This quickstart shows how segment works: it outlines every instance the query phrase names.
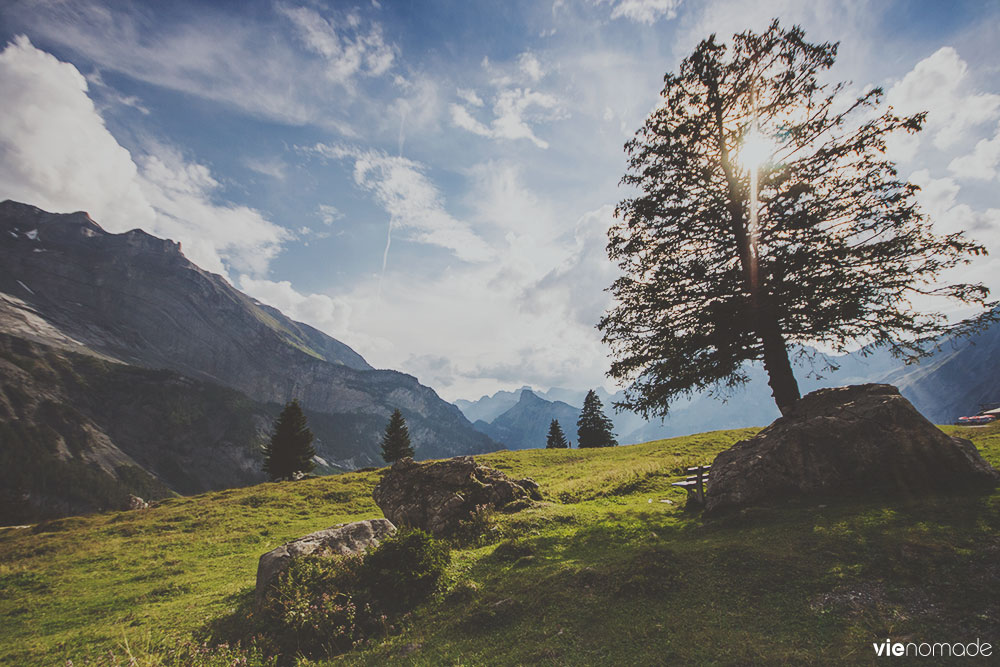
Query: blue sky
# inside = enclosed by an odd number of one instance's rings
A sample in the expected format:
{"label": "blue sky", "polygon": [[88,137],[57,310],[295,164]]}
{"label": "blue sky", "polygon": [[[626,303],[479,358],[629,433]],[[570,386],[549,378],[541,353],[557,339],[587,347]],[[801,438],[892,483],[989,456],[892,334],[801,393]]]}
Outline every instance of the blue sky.
{"label": "blue sky", "polygon": [[111,232],[137,227],[181,241],[188,257],[254,296],[347,342],[376,366],[409,371],[450,400],[521,386],[586,388],[603,383],[608,361],[594,324],[610,302],[604,291],[616,274],[603,253],[625,163],[622,147],[656,103],[663,76],[708,35],[764,28],[772,18],[802,25],[809,40],[842,42],[832,79],[882,86],[900,111],[930,111],[926,132],[891,146],[903,174],[923,187],[923,206],[941,230],[964,229],[994,252],[964,272],[1000,290],[1000,200],[997,196],[1000,155],[1000,2],[649,0],[556,0],[552,2],[113,2],[40,0],[3,3],[0,11],[0,198],[14,198],[57,211],[86,210]]}

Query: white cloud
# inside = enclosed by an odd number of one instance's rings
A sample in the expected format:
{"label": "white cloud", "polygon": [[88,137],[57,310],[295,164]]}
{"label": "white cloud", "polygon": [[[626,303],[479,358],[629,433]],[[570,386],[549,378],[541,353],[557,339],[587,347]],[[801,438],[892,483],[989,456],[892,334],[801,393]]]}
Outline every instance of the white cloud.
{"label": "white cloud", "polygon": [[318,204],[317,212],[320,218],[325,225],[332,225],[337,220],[343,217],[343,213],[334,206],[326,204]]}
{"label": "white cloud", "polygon": [[571,320],[583,327],[594,327],[611,304],[611,297],[605,290],[618,276],[618,270],[606,255],[607,232],[613,221],[614,206],[605,206],[600,209],[586,213],[577,222],[574,229],[574,248],[569,256],[539,280],[524,290],[525,303],[536,312],[555,309],[563,313],[567,320]]}
{"label": "white cloud", "polygon": [[[1000,117],[1000,95],[976,91],[969,75],[968,66],[953,47],[947,46],[939,49],[933,54],[921,61],[889,90],[887,100],[900,113],[907,115],[926,110],[928,114],[924,135],[932,137],[934,146],[943,150],[953,148],[969,135],[970,131],[983,123],[992,121]],[[902,152],[911,157],[919,134],[908,141],[912,145]]]}
{"label": "white cloud", "polygon": [[[484,57],[481,63],[481,75],[492,89],[492,94],[486,97],[492,101],[489,111],[485,111],[486,102],[473,89],[457,88],[457,95],[465,104],[453,103],[449,105],[449,114],[453,125],[477,135],[497,140],[514,141],[525,138],[539,148],[548,149],[549,143],[535,135],[533,125],[562,118],[564,114],[560,100],[552,93],[533,89],[547,74],[537,56],[530,51],[523,51],[512,61],[497,64]],[[487,120],[482,117],[492,115]]]}
{"label": "white cloud", "polygon": [[540,148],[548,148],[548,143],[536,137],[524,118],[529,108],[535,106],[544,109],[554,109],[558,107],[557,99],[551,95],[526,89],[503,90],[498,96],[494,108],[496,116],[493,122],[493,132],[495,136],[506,139],[512,139],[527,138]]}
{"label": "white cloud", "polygon": [[358,115],[349,108],[359,101],[355,91],[357,80],[385,75],[396,61],[395,47],[385,42],[379,24],[363,22],[352,27],[346,19],[343,26],[322,18],[314,10],[279,4],[274,9],[297,33],[304,48],[274,28],[285,21],[251,19],[218,11],[205,11],[185,17],[183,7],[174,21],[149,26],[150,14],[137,5],[106,6],[93,0],[75,0],[71,2],[32,3],[12,8],[8,14],[30,27],[32,34],[81,54],[104,70],[121,72],[135,79],[228,105],[251,115],[291,124],[318,124],[350,137],[357,134],[352,125]]}
{"label": "white cloud", "polygon": [[362,21],[357,14],[348,14],[345,20],[348,30],[339,29],[333,18],[325,19],[312,8],[278,5],[276,9],[293,23],[298,30],[300,39],[310,50],[324,58],[327,63],[327,75],[332,81],[345,86],[350,85],[356,75],[381,76],[392,66],[395,56],[393,48],[385,43],[380,26],[372,24],[366,33],[358,31]]}
{"label": "white cloud", "polygon": [[396,84],[401,93],[388,107],[396,113],[387,113],[383,112],[379,114],[383,129],[388,136],[396,129],[398,133],[398,151],[402,155],[406,132],[431,135],[437,131],[443,107],[438,82],[432,77],[421,73],[409,78],[397,77]]}
{"label": "white cloud", "polygon": [[251,208],[213,202],[219,186],[207,167],[187,161],[175,150],[155,145],[136,161],[111,135],[87,94],[87,82],[75,67],[35,48],[26,37],[18,37],[0,53],[0,96],[6,101],[0,120],[0,197],[16,199],[58,212],[86,210],[109,232],[122,232],[137,228],[182,242],[185,254],[203,268],[226,275],[226,266],[245,272],[262,274],[290,234]]}
{"label": "white cloud", "polygon": [[266,279],[256,279],[243,274],[238,281],[238,287],[247,294],[268,305],[275,307],[294,320],[306,323],[340,340],[357,337],[350,331],[351,307],[344,299],[321,294],[304,295],[294,289],[289,281],[274,281]]}
{"label": "white cloud", "polygon": [[[366,330],[389,331],[409,323],[406,345],[395,345],[384,353],[389,365],[412,372],[453,399],[500,387],[512,388],[528,382],[536,386],[593,386],[602,382],[607,368],[606,354],[595,326],[609,299],[604,290],[615,270],[604,254],[605,234],[612,208],[607,206],[579,217],[570,235],[553,238],[547,232],[534,237],[528,232],[508,235],[508,247],[497,262],[454,269],[423,285],[412,284],[402,272],[390,275],[383,290],[384,308],[366,311],[361,320]],[[425,355],[431,350],[447,350],[450,363],[444,367]],[[548,205],[521,189],[525,212],[534,202],[544,212]],[[515,186],[504,186],[508,194],[517,196]],[[472,188],[496,187],[480,181]]]}
{"label": "white cloud", "polygon": [[123,95],[105,83],[99,70],[95,70],[89,74],[85,76],[88,83],[102,91],[105,97],[113,104],[129,107],[134,109],[145,115],[149,115],[150,111],[142,102],[139,97],[132,95],[129,96]]}
{"label": "white cloud", "polygon": [[544,72],[538,59],[532,52],[523,52],[518,59],[518,64],[521,71],[533,81],[537,82],[544,76]]}
{"label": "white cloud", "polygon": [[972,180],[992,180],[998,177],[998,165],[1000,165],[1000,126],[992,139],[983,139],[978,142],[971,154],[957,157],[950,162],[948,168],[957,178]]}
{"label": "white cloud", "polygon": [[[640,23],[650,25],[662,18],[671,19],[675,17],[682,0],[617,0],[614,4],[611,14],[611,19],[624,18]],[[597,0],[602,4],[609,0]]]}
{"label": "white cloud", "polygon": [[155,219],[155,213],[139,187],[138,171],[129,153],[110,135],[87,93],[88,87],[84,78],[75,67],[35,48],[25,36],[19,36],[0,53],[0,97],[4,100],[0,123],[0,198],[12,198],[50,210],[67,211],[87,209],[95,219],[122,231],[149,224]]}
{"label": "white cloud", "polygon": [[459,98],[463,100],[470,105],[476,107],[481,107],[484,105],[484,101],[480,98],[474,90],[468,89],[458,88],[456,92]]}
{"label": "white cloud", "polygon": [[287,176],[287,170],[288,166],[284,161],[279,158],[273,157],[252,157],[244,159],[244,163],[247,168],[259,174],[273,178],[280,181],[284,181]]}
{"label": "white cloud", "polygon": [[452,121],[455,126],[481,136],[488,137],[492,137],[493,133],[488,127],[481,123],[472,116],[467,109],[457,104],[453,104],[448,108],[450,109]]}
{"label": "white cloud", "polygon": [[[961,187],[950,177],[934,178],[926,168],[910,174],[909,180],[921,188],[918,197],[919,202],[932,221],[935,231],[940,234],[964,232],[967,237],[984,245],[989,253],[986,257],[975,258],[972,264],[955,269],[948,275],[943,277],[942,282],[983,282],[995,296],[1000,290],[1000,208],[978,210],[959,198]],[[932,304],[938,308],[942,304]]]}
{"label": "white cloud", "polygon": [[[466,199],[478,226],[494,230],[510,244],[520,238],[528,239],[524,242],[526,254],[516,253],[517,257],[531,263],[551,261],[551,244],[566,231],[560,215],[549,200],[541,198],[526,186],[522,167],[518,163],[491,160],[477,165],[469,170],[470,188]],[[531,248],[546,253],[546,256],[535,256]]]}
{"label": "white cloud", "polygon": [[[546,120],[556,117],[559,106],[558,100],[552,95],[525,88],[512,88],[499,91],[493,105],[493,118],[489,126],[479,121],[463,106],[456,104],[450,106],[451,118],[454,125],[478,135],[496,139],[511,140],[528,139],[539,148],[546,149],[550,144],[535,135],[528,120]],[[542,110],[532,116],[532,107]]]}
{"label": "white cloud", "polygon": [[406,231],[410,240],[450,249],[460,259],[470,262],[481,262],[493,258],[494,252],[481,237],[476,234],[467,223],[460,221],[447,212],[441,193],[425,174],[425,166],[406,158],[390,156],[378,150],[360,150],[347,147],[318,144],[307,151],[329,158],[354,160],[354,183],[372,193],[376,202],[389,214],[392,228]]}
{"label": "white cloud", "polygon": [[187,161],[177,152],[168,148],[159,148],[152,154],[140,158],[141,171],[140,188],[158,215],[147,228],[151,233],[181,241],[186,255],[203,268],[226,275],[225,265],[238,272],[265,275],[271,261],[281,250],[282,244],[292,237],[287,230],[269,221],[260,212],[248,207],[229,204],[223,205],[213,203],[212,198],[219,185],[205,166]]}

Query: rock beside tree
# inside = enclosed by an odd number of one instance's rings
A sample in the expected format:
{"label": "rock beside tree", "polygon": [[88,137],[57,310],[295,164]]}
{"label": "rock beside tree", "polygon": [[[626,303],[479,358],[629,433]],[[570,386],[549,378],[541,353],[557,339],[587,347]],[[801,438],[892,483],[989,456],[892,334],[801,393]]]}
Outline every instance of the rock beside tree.
{"label": "rock beside tree", "polygon": [[517,501],[541,500],[538,486],[532,479],[512,480],[499,471],[479,464],[470,455],[428,463],[416,463],[410,458],[403,458],[395,462],[373,491],[373,498],[388,519],[397,525],[420,528],[437,537],[453,534],[462,522],[471,519],[478,507],[503,508]]}
{"label": "rock beside tree", "polygon": [[312,533],[282,545],[262,555],[259,560],[256,582],[255,603],[259,609],[263,602],[267,591],[277,575],[286,569],[294,559],[310,555],[329,556],[344,556],[361,554],[371,547],[377,546],[382,540],[396,532],[396,527],[388,519],[380,518],[336,525],[330,528]]}
{"label": "rock beside tree", "polygon": [[711,512],[773,502],[785,499],[832,496],[876,492],[912,498],[929,492],[992,487],[1000,483],[1000,473],[984,461],[970,440],[948,436],[921,415],[891,384],[868,384],[814,391],[798,401],[790,415],[781,417],[754,437],[739,442],[716,457],[709,474],[706,492],[706,509]]}

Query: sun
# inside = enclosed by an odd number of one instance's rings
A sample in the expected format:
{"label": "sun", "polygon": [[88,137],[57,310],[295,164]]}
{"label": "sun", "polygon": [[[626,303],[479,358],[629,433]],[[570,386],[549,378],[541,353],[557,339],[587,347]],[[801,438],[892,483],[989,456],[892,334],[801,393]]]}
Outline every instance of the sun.
{"label": "sun", "polygon": [[738,160],[743,167],[749,170],[758,168],[770,161],[777,147],[773,139],[753,129],[746,134],[738,151]]}

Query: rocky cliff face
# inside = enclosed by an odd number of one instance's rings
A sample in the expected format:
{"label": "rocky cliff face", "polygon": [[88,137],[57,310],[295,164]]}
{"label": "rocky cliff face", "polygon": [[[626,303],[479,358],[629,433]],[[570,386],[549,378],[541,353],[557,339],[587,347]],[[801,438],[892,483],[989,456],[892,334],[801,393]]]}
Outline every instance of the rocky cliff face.
{"label": "rocky cliff face", "polygon": [[296,396],[317,421],[330,425],[326,454],[347,468],[375,464],[380,433],[394,408],[403,410],[419,458],[484,452],[497,447],[489,438],[475,431],[458,409],[410,376],[390,370],[375,370],[350,347],[239,292],[219,276],[201,270],[185,258],[178,244],[135,230],[122,234],[108,234],[85,213],[51,214],[29,205],[8,201],[0,203],[0,332],[45,346],[147,369],[168,369],[194,380],[222,385],[242,393],[260,405],[281,404]]}

